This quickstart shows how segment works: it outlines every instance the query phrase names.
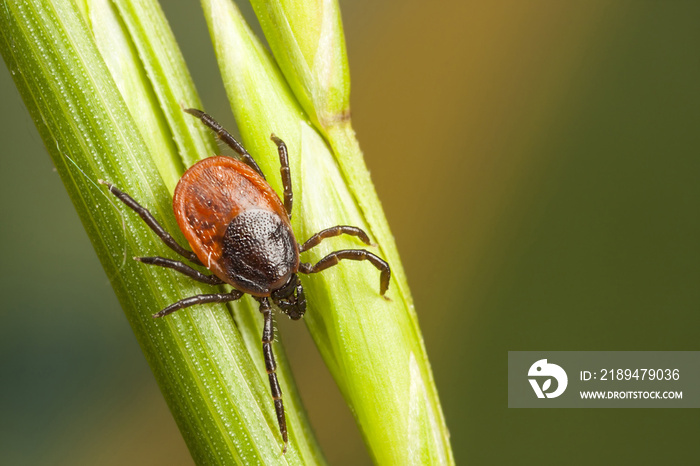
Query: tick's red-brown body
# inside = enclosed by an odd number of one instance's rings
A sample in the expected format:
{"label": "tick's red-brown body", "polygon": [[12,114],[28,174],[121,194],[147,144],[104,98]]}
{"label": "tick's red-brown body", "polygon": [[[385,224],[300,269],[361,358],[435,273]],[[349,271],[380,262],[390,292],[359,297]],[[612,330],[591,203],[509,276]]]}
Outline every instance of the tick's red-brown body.
{"label": "tick's red-brown body", "polygon": [[258,301],[264,320],[262,340],[263,352],[280,431],[286,452],[288,440],[287,427],[272,347],[274,332],[272,317],[272,303],[292,319],[300,319],[306,311],[306,300],[298,273],[310,274],[320,272],[335,265],[342,259],[368,261],[380,271],[380,294],[384,296],[390,284],[390,267],[384,260],[365,250],[349,249],[332,252],[315,264],[300,262],[299,254],[319,244],[323,239],[344,234],[353,235],[366,244],[370,244],[369,236],[360,228],[344,225],[328,228],[314,235],[300,246],[295,239],[290,222],[293,200],[292,186],[286,145],[281,139],[271,136],[278,149],[284,193],[284,203],[267,182],[256,162],[234,138],[206,113],[195,109],[185,109],[214,131],[218,137],[238,153],[243,161],[221,156],[210,157],[193,165],[181,178],[174,193],[173,208],[179,226],[191,247],[191,251],[179,245],[148,211],[127,194],[106,182],[111,193],[137,213],[168,247],[193,263],[204,266],[214,274],[206,275],[180,261],[162,257],[136,257],[141,263],[173,269],[197,281],[214,286],[227,283],[235,288],[231,292],[196,295],[171,304],[152,317],[162,317],[191,306],[209,303],[223,303],[238,300],[247,292]]}
{"label": "tick's red-brown body", "polygon": [[[190,168],[179,181],[174,194],[173,206],[176,219],[187,240],[200,261],[217,276],[240,291],[256,296],[269,296],[272,291],[278,289],[288,282],[292,274],[299,270],[299,249],[293,235],[288,215],[278,196],[266,181],[248,165],[229,157],[215,156],[202,160]],[[227,243],[234,243],[232,248],[227,248]]]}

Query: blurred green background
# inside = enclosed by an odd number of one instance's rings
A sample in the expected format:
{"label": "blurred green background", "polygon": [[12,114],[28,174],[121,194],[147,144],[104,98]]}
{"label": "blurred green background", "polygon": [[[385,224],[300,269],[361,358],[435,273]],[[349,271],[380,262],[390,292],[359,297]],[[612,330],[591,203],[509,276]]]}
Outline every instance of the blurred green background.
{"label": "blurred green background", "polygon": [[[458,464],[687,464],[700,458],[698,410],[612,409],[508,410],[507,405],[507,350],[698,350],[700,329],[700,1],[545,1],[439,2],[355,0],[342,2],[353,84],[353,121],[405,263]],[[3,465],[192,464],[191,460],[94,253],[5,67],[0,73],[2,164],[0,188],[1,297],[0,318],[0,449]],[[314,426],[331,464],[354,465],[369,463],[356,428],[303,325],[277,321]],[[166,10],[208,111],[230,127],[234,127],[198,2],[166,2]],[[251,19],[250,6],[240,5]]]}

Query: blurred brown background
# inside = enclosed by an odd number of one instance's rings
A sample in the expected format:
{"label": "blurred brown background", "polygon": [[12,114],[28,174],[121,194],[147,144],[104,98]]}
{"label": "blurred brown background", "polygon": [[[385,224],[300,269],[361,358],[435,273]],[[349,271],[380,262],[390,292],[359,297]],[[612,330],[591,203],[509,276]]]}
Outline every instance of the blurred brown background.
{"label": "blurred brown background", "polygon": [[[540,1],[440,2],[342,1],[353,83],[353,120],[406,267],[458,464],[686,464],[698,460],[698,412],[691,409],[508,410],[506,370],[507,350],[699,350],[700,312],[700,1]],[[38,135],[4,66],[0,73],[2,162],[0,189],[2,279],[0,283],[0,452],[3,464],[107,465],[130,464],[191,465],[191,460]],[[369,463],[355,426],[304,327],[280,319],[281,331],[312,420],[331,464],[353,465]],[[198,2],[163,2],[208,111],[229,126],[233,126]]]}

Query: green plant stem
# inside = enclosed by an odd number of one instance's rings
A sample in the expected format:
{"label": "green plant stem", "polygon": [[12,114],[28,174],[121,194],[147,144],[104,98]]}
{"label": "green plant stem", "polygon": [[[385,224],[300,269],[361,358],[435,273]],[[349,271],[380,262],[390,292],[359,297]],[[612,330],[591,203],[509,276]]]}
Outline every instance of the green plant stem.
{"label": "green plant stem", "polygon": [[[267,382],[257,365],[262,364],[259,323],[234,322],[226,306],[216,305],[182,310],[166,318],[152,319],[151,314],[184,297],[217,291],[213,288],[197,283],[170,270],[150,268],[130,259],[138,255],[174,256],[133,212],[118,203],[95,180],[105,179],[132,195],[184,244],[173,217],[170,196],[152,156],[84,20],[83,12],[70,0],[5,0],[0,7],[0,50],[70,196],[195,461],[199,464],[318,464],[324,461],[306,423],[284,362],[278,370],[285,386],[285,401],[298,413],[290,417],[291,443],[287,455],[281,455],[282,445]],[[192,94],[194,89],[179,88],[163,98],[157,82],[172,86],[165,68],[154,68],[146,74],[160,103],[155,113],[179,108],[181,102],[173,102],[173,96]],[[197,143],[197,134],[203,132],[173,110],[174,124],[166,117],[168,132],[194,136],[190,143],[207,145],[208,134]],[[257,332],[258,361],[251,358],[253,343],[242,337],[237,326],[246,326],[246,334]],[[140,61],[163,56],[140,48]],[[123,2],[123,6],[135,13],[137,3]],[[195,152],[187,157],[207,156]],[[146,36],[134,42],[149,41]],[[179,148],[190,144],[177,142]],[[159,21],[155,15],[149,21]]]}
{"label": "green plant stem", "polygon": [[[377,293],[379,274],[369,263],[343,263],[317,274],[302,277],[309,305],[305,319],[311,334],[354,415],[376,464],[454,464],[447,430],[400,259],[349,120],[349,84],[339,14],[334,1],[325,12],[326,3],[262,0],[253,2],[279,66],[250,31],[233,3],[227,0],[201,0],[224,82],[243,140],[268,174],[280,165],[268,136],[273,131],[288,143],[295,198],[294,230],[301,242],[323,228],[341,224],[356,225],[368,231],[378,246],[367,249],[385,258],[393,268],[388,302]],[[328,241],[301,256],[304,262],[314,263],[333,250],[359,247],[356,240],[342,237]]]}

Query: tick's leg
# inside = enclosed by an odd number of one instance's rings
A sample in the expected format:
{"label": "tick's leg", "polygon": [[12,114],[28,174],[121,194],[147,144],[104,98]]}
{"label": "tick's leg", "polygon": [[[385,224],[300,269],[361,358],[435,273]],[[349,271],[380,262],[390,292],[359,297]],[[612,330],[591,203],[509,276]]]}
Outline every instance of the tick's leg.
{"label": "tick's leg", "polygon": [[97,180],[102,184],[106,185],[109,191],[127,206],[136,212],[164,243],[174,251],[194,263],[200,265],[202,265],[198,258],[193,252],[186,249],[176,242],[174,238],[164,229],[147,209],[143,207],[127,194],[121,191],[109,183],[103,180]]}
{"label": "tick's leg", "polygon": [[341,225],[333,227],[321,231],[315,234],[302,245],[300,247],[300,252],[306,251],[313,247],[317,246],[324,239],[337,236],[344,234],[352,235],[358,237],[363,242],[368,245],[371,244],[368,236],[362,229],[352,226]]}
{"label": "tick's leg", "polygon": [[387,262],[375,255],[365,250],[341,250],[330,253],[314,265],[306,263],[301,263],[299,271],[306,274],[315,273],[322,271],[337,264],[341,260],[345,259],[352,260],[367,260],[373,264],[381,273],[380,278],[380,294],[384,296],[388,288],[390,280],[390,268]]}
{"label": "tick's leg", "polygon": [[152,316],[155,318],[162,317],[181,309],[200,304],[215,303],[224,303],[237,300],[244,294],[238,290],[233,290],[229,293],[207,294],[197,295],[177,301],[177,302],[170,305]]}
{"label": "tick's leg", "polygon": [[214,275],[205,275],[187,265],[182,262],[161,257],[135,257],[134,259],[145,264],[158,266],[173,269],[191,278],[200,282],[212,285],[219,285],[225,283],[220,278]]}
{"label": "tick's leg", "polygon": [[287,148],[283,140],[272,134],[270,139],[277,144],[281,168],[280,168],[282,183],[283,181],[284,195],[284,205],[290,219],[292,215],[293,194],[290,169],[289,164]]}
{"label": "tick's leg", "polygon": [[276,364],[272,348],[272,343],[274,340],[274,331],[272,317],[272,312],[268,298],[256,298],[260,304],[259,310],[263,314],[264,320],[264,324],[262,338],[262,345],[266,369],[268,374],[271,391],[279,427],[284,443],[283,453],[286,453],[288,442],[287,428],[285,414],[282,399],[282,395],[276,374]]}
{"label": "tick's leg", "polygon": [[208,127],[216,133],[217,137],[242,157],[244,162],[257,172],[261,176],[265,179],[265,177],[258,165],[252,157],[238,141],[214,119],[209,115],[199,109],[187,108],[184,111],[198,118]]}

